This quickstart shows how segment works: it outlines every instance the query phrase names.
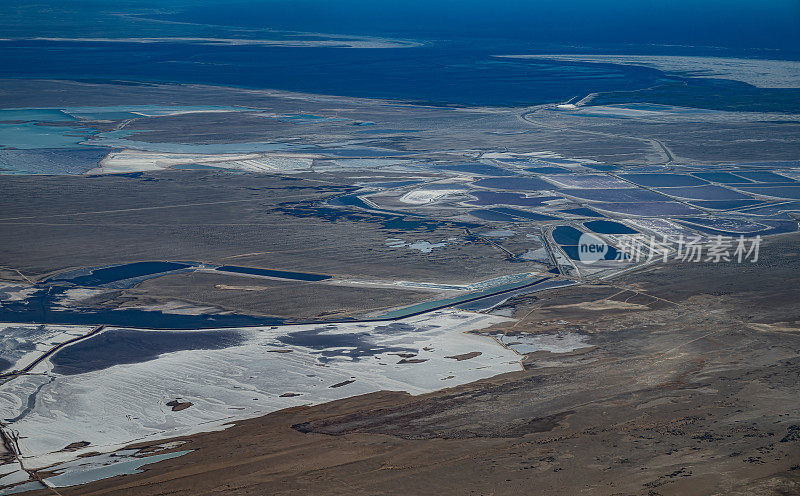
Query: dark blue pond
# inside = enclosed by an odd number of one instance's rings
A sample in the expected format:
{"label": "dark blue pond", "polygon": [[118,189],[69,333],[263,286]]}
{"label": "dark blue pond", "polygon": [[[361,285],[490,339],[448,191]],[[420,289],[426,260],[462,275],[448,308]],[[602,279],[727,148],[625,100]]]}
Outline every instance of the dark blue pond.
{"label": "dark blue pond", "polygon": [[553,230],[552,235],[554,241],[560,245],[577,245],[579,241],[580,237],[583,233],[571,226],[559,226]]}
{"label": "dark blue pond", "polygon": [[616,166],[607,165],[593,164],[583,164],[583,167],[585,167],[604,172],[609,172],[618,169],[618,167]]}
{"label": "dark blue pond", "polygon": [[161,354],[186,350],[222,349],[243,344],[245,339],[241,332],[232,330],[196,331],[191,332],[147,331],[128,329],[113,329],[63,348],[50,359],[54,366],[53,371],[58,374],[71,375],[106,369],[115,365],[139,363],[156,359]]}
{"label": "dark blue pond", "polygon": [[736,175],[753,181],[771,183],[778,183],[795,182],[792,179],[769,171],[735,171]]}
{"label": "dark blue pond", "polygon": [[328,275],[315,274],[289,271],[276,270],[259,268],[224,265],[217,268],[217,271],[264,276],[304,281],[320,281],[332,278]]}
{"label": "dark blue pond", "polygon": [[761,206],[756,206],[748,208],[742,208],[738,211],[756,215],[767,216],[781,215],[785,212],[790,211],[800,211],[800,201],[795,201],[791,202],[783,202],[775,204],[764,204]]}
{"label": "dark blue pond", "polygon": [[721,183],[728,183],[732,184],[741,183],[750,183],[751,181],[730,173],[728,172],[703,172],[701,173],[693,173],[692,175],[708,181],[716,182]]}
{"label": "dark blue pond", "polygon": [[638,232],[621,223],[607,220],[598,220],[586,222],[583,225],[594,232],[601,234],[637,234]]}
{"label": "dark blue pond", "polygon": [[499,177],[495,178],[489,178],[480,180],[474,183],[475,185],[488,188],[500,189],[516,191],[525,191],[552,190],[556,189],[552,184],[540,179],[532,177],[514,177],[502,178]]}
{"label": "dark blue pond", "polygon": [[631,173],[627,174],[620,174],[620,177],[640,185],[649,187],[692,186],[698,186],[708,184],[708,182],[699,178],[684,174],[662,173]]}
{"label": "dark blue pond", "polygon": [[[579,247],[575,245],[570,245],[566,246],[560,246],[564,252],[570,259],[575,260],[580,260],[579,251]],[[608,246],[607,250],[608,250],[602,260],[615,260],[619,256],[619,252],[612,246]]]}
{"label": "dark blue pond", "polygon": [[341,206],[355,206],[361,208],[370,209],[374,209],[374,208],[362,200],[358,195],[353,194],[351,195],[346,195],[338,197],[333,199],[328,202],[332,205]]}
{"label": "dark blue pond", "polygon": [[739,188],[745,191],[761,195],[770,196],[778,198],[795,199],[800,199],[800,186],[741,186]]}
{"label": "dark blue pond", "polygon": [[102,268],[92,270],[89,274],[77,276],[70,278],[62,278],[56,277],[50,281],[64,281],[83,286],[97,286],[123,280],[158,274],[191,267],[191,265],[174,262],[137,262],[128,264]]}

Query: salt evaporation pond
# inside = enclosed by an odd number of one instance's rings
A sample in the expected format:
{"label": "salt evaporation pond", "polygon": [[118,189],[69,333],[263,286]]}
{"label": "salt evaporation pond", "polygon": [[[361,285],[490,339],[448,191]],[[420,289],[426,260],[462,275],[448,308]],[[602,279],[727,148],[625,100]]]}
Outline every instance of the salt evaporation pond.
{"label": "salt evaporation pond", "polygon": [[493,177],[480,180],[474,183],[477,186],[488,188],[509,190],[516,191],[525,191],[552,190],[556,189],[553,185],[535,177]]}
{"label": "salt evaporation pond", "polygon": [[620,174],[619,176],[629,181],[642,186],[651,187],[663,187],[696,186],[705,185],[709,183],[702,179],[685,174],[659,173],[629,173],[627,174]]}
{"label": "salt evaporation pond", "polygon": [[236,266],[224,265],[216,268],[217,271],[228,272],[286,279],[305,281],[319,281],[331,279],[331,276],[327,275],[278,270]]}
{"label": "salt evaporation pond", "polygon": [[751,181],[728,172],[698,172],[691,175],[708,181],[728,184],[745,183],[751,183]]}
{"label": "salt evaporation pond", "polygon": [[614,221],[602,220],[596,220],[594,221],[585,222],[583,225],[594,232],[601,234],[638,234],[638,231],[636,231],[623,224]]}

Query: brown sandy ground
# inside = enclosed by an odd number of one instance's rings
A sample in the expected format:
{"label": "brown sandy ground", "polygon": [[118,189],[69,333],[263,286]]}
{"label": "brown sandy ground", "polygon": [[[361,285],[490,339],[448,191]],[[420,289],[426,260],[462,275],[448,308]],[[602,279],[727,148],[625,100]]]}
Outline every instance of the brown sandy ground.
{"label": "brown sandy ground", "polygon": [[[472,282],[508,274],[509,266],[504,253],[485,243],[454,242],[430,253],[386,246],[386,238],[435,241],[464,236],[464,229],[453,224],[434,222],[408,231],[384,223],[387,218],[355,208],[332,209],[324,204],[326,200],[354,189],[327,176],[311,175],[304,179],[265,175],[237,175],[215,172],[162,171],[139,176],[0,176],[0,188],[5,194],[0,197],[0,237],[16,241],[0,246],[0,259],[5,270],[18,270],[34,280],[56,271],[146,260],[183,260],[361,277],[430,281]],[[541,266],[532,262],[514,264],[513,270],[521,272]]]}
{"label": "brown sandy ground", "polygon": [[[593,348],[586,352],[561,355],[542,353],[526,358],[526,370],[418,397],[396,392],[381,392],[312,407],[289,409],[237,424],[225,431],[191,436],[180,449],[195,449],[191,454],[151,466],[143,473],[60,490],[65,496],[138,495],[388,494],[727,495],[800,495],[800,333],[784,330],[800,322],[800,267],[797,235],[779,237],[763,248],[760,262],[750,265],[683,264],[660,267],[605,284],[561,290],[519,302],[520,322],[506,325],[509,332],[541,332],[551,328],[586,333]],[[603,309],[604,305],[575,306],[601,300],[628,301],[645,307]],[[754,325],[780,323],[780,330]]]}

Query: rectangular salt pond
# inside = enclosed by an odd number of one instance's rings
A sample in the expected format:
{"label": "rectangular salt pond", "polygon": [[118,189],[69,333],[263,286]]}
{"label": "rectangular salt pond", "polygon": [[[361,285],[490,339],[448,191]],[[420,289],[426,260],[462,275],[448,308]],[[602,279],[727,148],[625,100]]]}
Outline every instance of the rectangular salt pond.
{"label": "rectangular salt pond", "polygon": [[474,183],[477,186],[488,188],[516,191],[524,191],[553,190],[557,188],[553,185],[535,177],[492,177],[490,178],[482,179]]}
{"label": "rectangular salt pond", "polygon": [[800,199],[800,185],[796,186],[769,186],[766,185],[762,186],[742,186],[738,188],[750,193],[777,198],[794,199]]}
{"label": "rectangular salt pond", "polygon": [[744,194],[721,186],[711,185],[688,187],[680,187],[658,188],[658,191],[674,197],[699,200],[744,200],[752,198]]}
{"label": "rectangular salt pond", "polygon": [[692,175],[705,180],[720,183],[729,183],[733,184],[750,183],[751,181],[730,173],[731,172],[699,172],[697,173],[693,173]]}
{"label": "rectangular salt pond", "polygon": [[698,186],[708,184],[705,180],[685,174],[665,173],[629,173],[627,174],[619,174],[619,176],[638,185],[650,187],[691,186]]}
{"label": "rectangular salt pond", "polygon": [[321,281],[332,278],[328,275],[314,274],[289,271],[257,268],[234,266],[225,265],[216,268],[217,271],[226,272],[255,275],[285,279],[308,281]]}

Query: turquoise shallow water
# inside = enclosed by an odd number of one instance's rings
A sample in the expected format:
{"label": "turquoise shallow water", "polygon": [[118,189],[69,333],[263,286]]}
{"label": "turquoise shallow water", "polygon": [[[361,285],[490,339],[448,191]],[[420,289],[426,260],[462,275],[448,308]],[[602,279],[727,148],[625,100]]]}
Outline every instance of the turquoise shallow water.
{"label": "turquoise shallow water", "polygon": [[139,458],[135,458],[131,460],[112,464],[100,467],[81,470],[80,469],[68,472],[46,479],[47,483],[55,487],[65,487],[87,483],[120,475],[125,475],[139,473],[141,472],[140,468],[146,465],[181,456],[191,452],[191,450],[186,450]]}
{"label": "turquoise shallow water", "polygon": [[66,114],[59,109],[49,108],[8,108],[6,109],[0,109],[0,121],[33,121],[46,122],[69,121],[76,119]]}
{"label": "turquoise shallow water", "polygon": [[86,140],[88,134],[92,134],[95,132],[87,129],[77,129],[70,127],[40,125],[34,122],[0,122],[0,148],[32,149],[57,148],[80,148],[79,143]]}

